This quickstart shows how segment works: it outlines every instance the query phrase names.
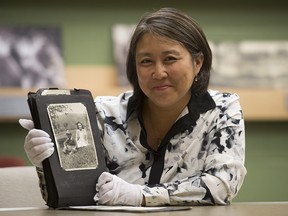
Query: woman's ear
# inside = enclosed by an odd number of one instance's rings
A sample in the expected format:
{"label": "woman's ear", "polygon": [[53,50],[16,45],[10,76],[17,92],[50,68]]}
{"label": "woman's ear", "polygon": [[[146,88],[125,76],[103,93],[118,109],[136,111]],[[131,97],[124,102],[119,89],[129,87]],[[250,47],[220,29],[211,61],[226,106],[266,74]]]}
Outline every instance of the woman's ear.
{"label": "woman's ear", "polygon": [[195,76],[197,76],[202,66],[204,61],[204,56],[202,52],[200,55],[195,58],[194,62],[195,66],[194,64],[196,70],[195,71]]}

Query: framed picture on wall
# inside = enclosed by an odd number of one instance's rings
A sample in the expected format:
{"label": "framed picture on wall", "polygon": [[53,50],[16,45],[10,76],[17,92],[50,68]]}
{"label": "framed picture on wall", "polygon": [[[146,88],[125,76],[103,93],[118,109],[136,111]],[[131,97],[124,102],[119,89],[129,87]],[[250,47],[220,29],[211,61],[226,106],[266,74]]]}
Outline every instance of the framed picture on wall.
{"label": "framed picture on wall", "polygon": [[230,87],[251,88],[272,88],[270,89],[279,88],[287,88],[288,78],[288,41],[268,41],[246,40],[240,41],[224,41],[214,42],[210,41],[210,46],[213,53],[213,71],[211,74],[211,84],[215,86],[227,86],[228,82]]}
{"label": "framed picture on wall", "polygon": [[27,88],[61,87],[65,86],[65,68],[63,54],[63,50],[61,34],[61,28],[52,26],[0,26],[0,87]]}

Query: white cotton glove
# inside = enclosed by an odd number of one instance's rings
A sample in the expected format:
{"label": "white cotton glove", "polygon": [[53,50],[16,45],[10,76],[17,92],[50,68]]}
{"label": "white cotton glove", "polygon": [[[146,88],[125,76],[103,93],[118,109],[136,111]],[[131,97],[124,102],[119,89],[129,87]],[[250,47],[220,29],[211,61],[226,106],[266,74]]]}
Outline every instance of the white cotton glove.
{"label": "white cotton glove", "polygon": [[96,185],[96,195],[94,196],[94,200],[97,204],[104,205],[116,205],[137,206],[141,206],[143,196],[141,190],[141,186],[136,184],[131,184],[123,180],[115,175],[113,175],[107,172],[103,172],[100,176]]}
{"label": "white cotton glove", "polygon": [[24,148],[28,158],[34,166],[41,168],[42,168],[42,164],[43,160],[49,157],[53,154],[54,150],[54,143],[52,143],[49,134],[42,130],[34,128],[34,124],[32,120],[24,119],[19,119],[19,123],[21,126],[29,131],[25,139]]}

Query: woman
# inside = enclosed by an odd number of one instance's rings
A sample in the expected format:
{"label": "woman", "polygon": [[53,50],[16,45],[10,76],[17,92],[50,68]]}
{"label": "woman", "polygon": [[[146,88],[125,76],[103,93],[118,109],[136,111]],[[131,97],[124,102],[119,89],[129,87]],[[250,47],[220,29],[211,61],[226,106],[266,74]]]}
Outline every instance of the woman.
{"label": "woman", "polygon": [[79,148],[84,147],[88,145],[87,135],[87,131],[84,128],[83,124],[81,122],[77,122],[76,125],[77,127],[76,132],[76,136],[77,148]]}
{"label": "woman", "polygon": [[[131,40],[127,61],[127,76],[133,87],[133,92],[125,92],[117,97],[97,97],[95,101],[97,112],[97,119],[101,133],[106,154],[107,165],[109,172],[105,172],[99,177],[96,189],[95,201],[99,204],[110,205],[154,206],[167,205],[225,205],[230,204],[242,185],[246,171],[244,164],[245,146],[244,123],[239,98],[236,94],[224,93],[208,90],[209,79],[212,61],[212,54],[205,36],[201,29],[193,19],[179,11],[171,8],[163,8],[142,18],[136,28]],[[41,162],[52,154],[54,148],[47,133],[32,128],[26,138],[25,149],[29,158],[36,166],[41,167]],[[32,122],[24,124],[22,119],[22,125],[26,128],[31,129]],[[42,150],[35,151],[40,145]]]}

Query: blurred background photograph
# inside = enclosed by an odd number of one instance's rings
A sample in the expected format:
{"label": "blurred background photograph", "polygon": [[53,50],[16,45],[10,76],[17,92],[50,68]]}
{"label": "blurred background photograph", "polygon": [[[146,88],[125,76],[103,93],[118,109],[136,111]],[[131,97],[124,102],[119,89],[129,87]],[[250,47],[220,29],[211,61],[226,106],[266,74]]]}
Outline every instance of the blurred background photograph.
{"label": "blurred background photograph", "polygon": [[54,27],[15,26],[0,26],[0,87],[11,87],[28,88],[35,87],[39,88],[52,86],[57,87],[65,86],[64,62],[61,39],[61,32],[60,28]]}

